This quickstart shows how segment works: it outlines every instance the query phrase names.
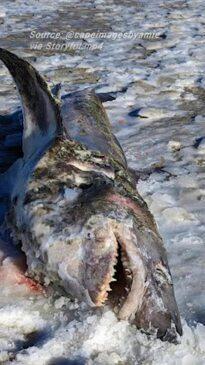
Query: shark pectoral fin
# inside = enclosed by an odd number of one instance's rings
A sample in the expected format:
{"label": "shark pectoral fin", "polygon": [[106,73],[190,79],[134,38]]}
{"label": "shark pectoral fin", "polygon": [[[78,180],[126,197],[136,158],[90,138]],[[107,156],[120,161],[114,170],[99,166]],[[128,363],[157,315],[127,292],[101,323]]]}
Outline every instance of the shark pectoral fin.
{"label": "shark pectoral fin", "polygon": [[14,54],[4,49],[0,48],[0,58],[11,74],[18,89],[21,98],[23,109],[23,150],[24,160],[28,159],[32,156],[46,149],[49,144],[57,135],[61,126],[61,120],[59,106],[51,94],[44,79],[39,74],[28,62],[20,58]]}
{"label": "shark pectoral fin", "polygon": [[[20,131],[20,138],[22,132],[22,144],[21,153],[17,153],[12,160],[10,165],[6,163],[7,154],[5,152],[5,163],[2,161],[2,174],[0,174],[0,200],[4,198],[3,213],[0,215],[1,223],[4,219],[5,215],[9,208],[12,201],[23,201],[26,189],[27,182],[34,168],[44,153],[55,139],[61,130],[61,121],[59,105],[51,94],[44,79],[39,74],[28,62],[20,58],[14,54],[4,49],[0,48],[0,59],[8,69],[16,85],[20,95],[23,109],[23,132],[22,129],[22,120],[18,113],[12,120],[19,125]],[[5,132],[7,137],[13,133],[14,129],[10,123],[10,129]],[[11,122],[9,118],[8,124]],[[0,211],[1,214],[1,206]]]}

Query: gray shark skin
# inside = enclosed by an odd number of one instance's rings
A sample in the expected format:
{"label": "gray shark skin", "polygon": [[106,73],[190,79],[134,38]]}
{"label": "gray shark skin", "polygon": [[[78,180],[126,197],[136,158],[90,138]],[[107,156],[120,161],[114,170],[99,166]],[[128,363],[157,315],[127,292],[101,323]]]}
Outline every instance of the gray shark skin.
{"label": "gray shark skin", "polygon": [[159,339],[175,342],[182,333],[180,318],[174,294],[172,279],[169,268],[165,249],[153,217],[146,204],[138,193],[132,176],[129,172],[124,154],[121,147],[112,132],[108,118],[102,103],[92,90],[86,90],[72,93],[60,103],[51,94],[45,82],[33,67],[10,52],[0,49],[0,58],[8,68],[18,88],[21,98],[24,112],[23,125],[23,155],[5,172],[0,177],[0,189],[9,176],[9,187],[10,207],[6,218],[14,240],[21,243],[22,250],[26,253],[29,275],[44,284],[62,288],[68,293],[86,302],[93,307],[100,307],[106,303],[112,307],[119,319],[128,320],[149,334],[156,334]]}

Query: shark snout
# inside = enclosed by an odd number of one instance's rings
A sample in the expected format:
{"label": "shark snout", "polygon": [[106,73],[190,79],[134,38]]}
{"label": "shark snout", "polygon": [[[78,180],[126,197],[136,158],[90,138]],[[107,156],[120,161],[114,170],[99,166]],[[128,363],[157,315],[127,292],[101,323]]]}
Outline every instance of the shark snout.
{"label": "shark snout", "polygon": [[178,335],[182,336],[182,329],[180,317],[174,293],[172,278],[168,267],[161,261],[156,262],[152,265],[152,269],[147,270],[146,289],[143,298],[141,307],[135,317],[134,322],[138,327],[144,329],[146,333],[150,334],[155,333],[162,341],[177,342]]}

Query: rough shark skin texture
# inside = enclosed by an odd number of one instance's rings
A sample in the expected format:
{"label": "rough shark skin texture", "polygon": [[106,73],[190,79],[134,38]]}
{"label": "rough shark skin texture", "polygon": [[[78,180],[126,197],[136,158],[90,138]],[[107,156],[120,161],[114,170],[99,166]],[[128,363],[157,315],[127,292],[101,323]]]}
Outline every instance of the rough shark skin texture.
{"label": "rough shark skin texture", "polygon": [[[118,142],[112,133],[110,124],[105,111],[98,97],[90,90],[73,93],[66,99],[61,107],[61,119],[58,104],[51,96],[42,79],[33,68],[29,69],[28,64],[6,51],[0,49],[0,57],[9,69],[18,87],[24,108],[23,155],[22,160],[16,160],[17,179],[11,186],[11,209],[7,217],[14,239],[19,241],[27,257],[28,270],[32,277],[47,285],[51,283],[93,306],[101,306],[108,301],[120,319],[128,319],[148,333],[157,333],[158,338],[175,342],[178,334],[182,334],[180,319],[174,295],[172,280],[164,247],[153,217],[135,187],[135,182],[127,167],[126,159]],[[27,75],[32,85],[34,72],[36,92],[30,94],[13,69],[22,62],[22,69],[26,68]],[[7,174],[12,177],[15,170],[12,165]],[[36,113],[39,104],[44,113]]]}

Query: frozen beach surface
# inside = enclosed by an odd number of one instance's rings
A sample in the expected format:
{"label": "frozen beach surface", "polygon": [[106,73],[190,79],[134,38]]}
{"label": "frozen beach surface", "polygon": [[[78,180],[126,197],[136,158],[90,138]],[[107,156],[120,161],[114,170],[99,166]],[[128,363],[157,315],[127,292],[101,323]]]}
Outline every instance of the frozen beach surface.
{"label": "frozen beach surface", "polygon": [[[28,59],[46,78],[51,84],[63,81],[62,93],[90,86],[95,87],[98,92],[115,94],[116,99],[105,104],[114,130],[122,145],[127,157],[129,165],[139,177],[137,187],[149,206],[156,219],[167,250],[175,287],[176,296],[183,322],[184,334],[179,345],[169,344],[147,337],[125,321],[119,322],[109,308],[95,311],[86,309],[84,305],[56,293],[46,297],[39,295],[30,296],[23,287],[13,286],[10,280],[8,287],[0,287],[0,364],[53,365],[79,364],[98,365],[124,364],[129,365],[205,365],[205,359],[205,249],[205,77],[204,3],[200,0],[148,1],[85,0],[81,5],[78,1],[43,1],[3,0],[0,7],[1,45]],[[103,44],[102,49],[72,49],[65,52],[47,49],[45,39],[41,51],[33,49],[36,41],[29,36],[33,30],[40,32],[50,31],[107,32],[159,32],[159,38],[150,40],[141,38],[121,39],[88,39],[80,42]],[[6,69],[0,64],[0,109],[2,114],[14,110],[19,104],[15,88]],[[1,242],[0,250],[4,250]]]}
{"label": "frozen beach surface", "polygon": [[[24,302],[24,306],[20,305],[5,306],[1,311],[1,316],[0,323],[2,332],[1,337],[1,342],[2,350],[0,360],[4,363],[9,363],[8,358],[12,359],[12,364],[26,365],[63,364],[104,364],[108,365],[119,364],[135,364],[170,365],[181,364],[185,365],[190,364],[204,364],[204,359],[205,349],[204,340],[205,330],[203,325],[199,324],[192,330],[184,321],[184,335],[180,344],[178,345],[163,343],[159,340],[148,339],[145,335],[139,332],[137,334],[135,328],[130,326],[124,321],[119,322],[111,311],[105,309],[103,313],[92,313],[84,312],[83,309],[76,309],[75,318],[68,321],[66,307],[65,303],[61,309],[61,313],[55,314],[53,309],[49,307],[48,303],[41,306],[41,311],[45,311],[52,310],[52,318],[43,319],[38,310],[34,309],[30,302]],[[67,311],[71,307],[68,304]]]}

